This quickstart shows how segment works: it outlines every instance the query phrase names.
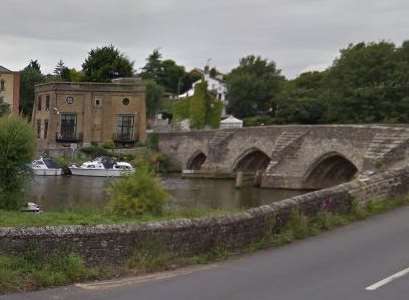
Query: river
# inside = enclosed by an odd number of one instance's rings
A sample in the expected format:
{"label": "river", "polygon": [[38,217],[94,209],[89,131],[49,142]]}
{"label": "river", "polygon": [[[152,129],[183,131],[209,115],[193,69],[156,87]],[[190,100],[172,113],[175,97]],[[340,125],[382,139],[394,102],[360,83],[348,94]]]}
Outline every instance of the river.
{"label": "river", "polygon": [[[251,187],[240,189],[235,188],[234,181],[230,180],[188,179],[183,179],[179,176],[175,175],[166,176],[161,179],[165,187],[171,195],[170,206],[177,209],[189,209],[193,208],[234,210],[255,207],[281,200],[304,193],[303,191],[276,190],[255,188]],[[83,177],[72,176],[46,177],[34,176],[28,188],[26,195],[26,200],[40,204],[45,211],[57,211],[81,209],[101,209],[106,205],[109,200],[106,190],[110,183],[117,179],[105,178]]]}

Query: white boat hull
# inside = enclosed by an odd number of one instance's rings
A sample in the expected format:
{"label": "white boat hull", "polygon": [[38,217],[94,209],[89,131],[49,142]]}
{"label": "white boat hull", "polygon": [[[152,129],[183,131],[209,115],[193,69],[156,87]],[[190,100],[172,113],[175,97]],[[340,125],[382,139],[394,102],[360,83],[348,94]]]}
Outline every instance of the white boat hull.
{"label": "white boat hull", "polygon": [[62,169],[38,169],[32,168],[32,171],[34,175],[39,176],[61,176],[63,172]]}
{"label": "white boat hull", "polygon": [[133,171],[116,170],[112,169],[89,169],[74,167],[70,167],[71,174],[75,176],[79,176],[100,177],[119,177],[128,175],[132,173]]}

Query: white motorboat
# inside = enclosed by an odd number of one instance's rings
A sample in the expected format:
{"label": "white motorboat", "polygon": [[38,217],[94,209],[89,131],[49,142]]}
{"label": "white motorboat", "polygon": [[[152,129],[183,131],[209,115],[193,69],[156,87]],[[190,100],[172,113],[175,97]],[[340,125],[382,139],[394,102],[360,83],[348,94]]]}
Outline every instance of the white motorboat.
{"label": "white motorboat", "polygon": [[80,166],[73,165],[69,167],[72,175],[77,176],[103,177],[119,177],[123,176],[128,175],[134,172],[132,165],[126,162],[114,162],[108,158],[101,157],[91,161],[85,162]]}
{"label": "white motorboat", "polygon": [[62,175],[63,171],[61,167],[60,169],[57,164],[52,160],[48,158],[44,158],[42,157],[38,160],[34,160],[31,165],[31,169],[34,175],[43,176],[58,176]]}

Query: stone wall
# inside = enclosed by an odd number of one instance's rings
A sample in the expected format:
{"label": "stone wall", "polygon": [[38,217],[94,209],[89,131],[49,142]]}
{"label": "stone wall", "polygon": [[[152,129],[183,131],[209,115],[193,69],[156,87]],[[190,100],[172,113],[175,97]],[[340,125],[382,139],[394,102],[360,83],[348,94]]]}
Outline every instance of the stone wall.
{"label": "stone wall", "polygon": [[228,249],[239,248],[261,239],[268,231],[276,231],[285,224],[292,210],[299,209],[303,214],[311,216],[323,211],[342,212],[348,211],[354,198],[362,203],[369,200],[405,195],[409,192],[409,168],[405,168],[387,172],[327,189],[295,197],[269,205],[252,209],[230,216],[189,220],[185,219],[166,222],[150,223],[138,225],[69,226],[34,228],[0,228],[0,255],[20,254],[34,247],[44,256],[60,253],[76,253],[82,256],[89,265],[106,264],[115,265],[124,263],[133,252],[155,242],[155,246],[169,251],[175,255],[190,255],[204,253],[216,247],[224,247]]}

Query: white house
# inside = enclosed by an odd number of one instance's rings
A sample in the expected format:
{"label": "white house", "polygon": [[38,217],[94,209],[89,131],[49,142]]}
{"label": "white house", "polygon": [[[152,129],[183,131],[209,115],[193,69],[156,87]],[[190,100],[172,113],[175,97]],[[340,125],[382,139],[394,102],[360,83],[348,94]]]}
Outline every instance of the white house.
{"label": "white house", "polygon": [[[225,115],[225,108],[227,105],[227,89],[226,85],[222,79],[221,76],[216,76],[216,78],[213,78],[207,73],[204,74],[204,79],[207,83],[208,87],[208,91],[210,91],[216,94],[216,98],[221,101],[223,102],[224,106],[223,115]],[[192,88],[185,93],[178,96],[178,99],[194,96],[194,93],[196,85],[201,83],[202,81],[201,79],[193,84]]]}

